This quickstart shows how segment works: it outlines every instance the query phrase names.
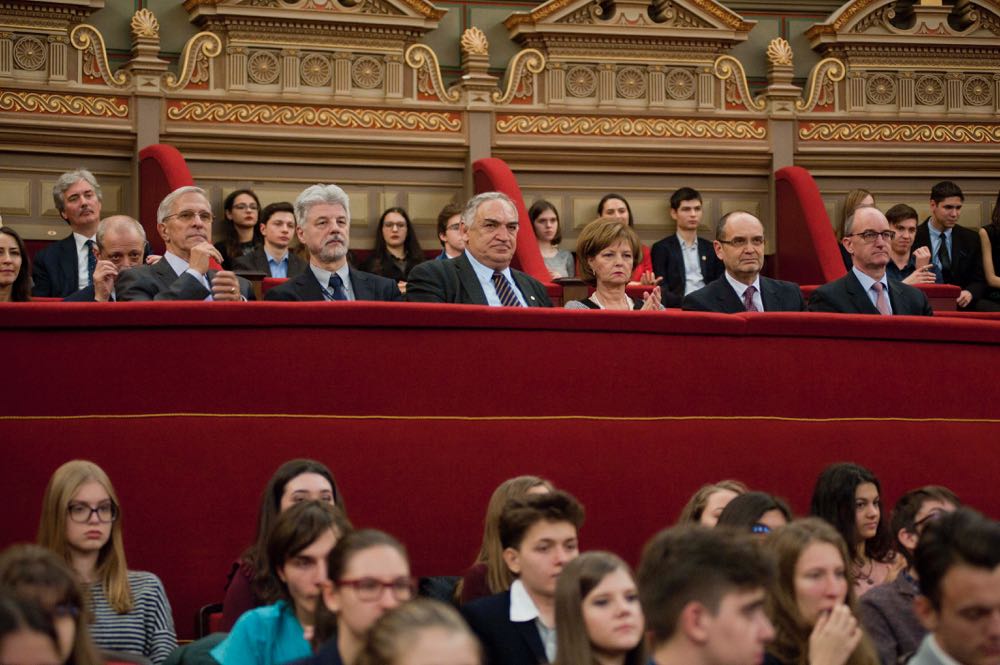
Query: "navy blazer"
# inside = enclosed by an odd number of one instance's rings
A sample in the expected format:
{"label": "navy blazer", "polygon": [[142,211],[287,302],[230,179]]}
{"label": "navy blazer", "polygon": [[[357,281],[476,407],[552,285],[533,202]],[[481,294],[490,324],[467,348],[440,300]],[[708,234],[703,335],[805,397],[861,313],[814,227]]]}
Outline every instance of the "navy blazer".
{"label": "navy blazer", "polygon": [[[396,282],[390,279],[349,268],[349,274],[355,300],[362,301],[399,301],[403,299]],[[325,299],[321,286],[312,270],[307,267],[303,273],[269,290],[263,299],[270,301],[324,301]]]}
{"label": "navy blazer", "polygon": [[[263,246],[258,246],[251,253],[232,260],[233,271],[239,271],[259,272],[273,277],[270,271],[270,266]],[[293,252],[289,251],[287,255],[288,260],[287,269],[289,279],[299,276],[308,269],[308,264]]]}
{"label": "navy blazer", "polygon": [[541,665],[548,662],[542,641],[534,621],[514,622],[510,620],[510,590],[501,593],[476,600],[461,607],[461,613],[482,643],[486,658],[486,665]]}
{"label": "navy blazer", "polygon": [[[663,305],[667,307],[679,307],[682,303],[686,281],[685,266],[680,241],[675,233],[654,243],[651,249],[651,258],[654,274],[664,279],[661,288]],[[721,277],[724,272],[724,265],[717,256],[711,241],[698,237],[697,242],[702,275],[706,286]]]}
{"label": "navy blazer", "polygon": [[[746,311],[743,302],[726,278],[721,278],[706,286],[685,296],[682,303],[683,310],[725,313],[740,313]],[[794,283],[760,276],[760,293],[764,311],[805,311],[805,303],[798,285]]]}
{"label": "navy blazer", "polygon": [[[981,241],[977,232],[961,226],[956,225],[952,231],[951,264],[951,275],[947,282],[970,292],[973,297],[967,309],[972,309],[976,303],[984,294],[986,287],[981,250]],[[926,247],[933,252],[929,230],[929,218],[917,227],[913,248]]]}
{"label": "navy blazer", "polygon": [[[879,313],[852,270],[843,277],[819,287],[813,292],[808,305],[810,311],[878,315]],[[888,278],[890,303],[894,315],[916,315],[933,316],[933,311],[924,293],[918,289]]]}
{"label": "navy blazer", "polygon": [[79,290],[79,270],[76,243],[72,232],[69,236],[49,245],[38,252],[35,256],[32,263],[32,297],[66,297]]}
{"label": "navy blazer", "polygon": [[[487,299],[477,275],[467,256],[463,253],[457,257],[440,261],[426,261],[414,267],[408,277],[406,299],[411,302],[427,302],[488,305]],[[511,268],[511,274],[528,307],[553,307],[545,287],[536,279],[520,271]]]}

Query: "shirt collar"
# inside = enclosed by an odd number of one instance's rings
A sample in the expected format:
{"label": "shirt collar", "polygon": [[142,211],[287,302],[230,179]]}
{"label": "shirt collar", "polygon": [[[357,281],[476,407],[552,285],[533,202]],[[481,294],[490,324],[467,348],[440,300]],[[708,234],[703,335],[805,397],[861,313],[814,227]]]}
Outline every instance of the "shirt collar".
{"label": "shirt collar", "polygon": [[[739,297],[742,299],[745,292],[750,285],[745,284],[737,280],[730,275],[728,271],[726,271],[725,276],[728,281]],[[760,279],[758,273],[752,285],[755,287],[757,293],[760,293]]]}
{"label": "shirt collar", "polygon": [[310,262],[309,266],[316,278],[324,288],[327,288],[332,275],[336,273],[341,276],[342,282],[347,290],[349,283],[349,268],[346,262],[334,273],[326,270]]}
{"label": "shirt collar", "polygon": [[537,608],[520,579],[514,581],[510,588],[510,610],[509,617],[512,622],[523,622],[535,620],[539,618],[539,613]]}
{"label": "shirt collar", "polygon": [[497,271],[481,263],[466,249],[465,254],[481,282],[491,282],[494,272],[501,272],[508,281],[513,282],[512,275],[509,266],[505,267],[503,270]]}
{"label": "shirt collar", "polygon": [[952,228],[947,228],[940,231],[935,228],[932,224],[928,223],[928,226],[932,234],[936,237],[941,237],[950,238]]}
{"label": "shirt collar", "polygon": [[189,267],[189,262],[181,258],[169,251],[166,251],[163,256],[170,266],[178,276],[183,274]]}
{"label": "shirt collar", "polygon": [[958,661],[945,652],[938,643],[934,634],[930,633],[927,637],[929,648],[943,665],[961,665]]}
{"label": "shirt collar", "polygon": [[876,281],[882,284],[885,291],[888,292],[888,286],[886,273],[883,273],[881,279],[877,280],[874,279],[854,266],[852,270],[866,293],[872,288]]}
{"label": "shirt collar", "polygon": [[282,263],[287,262],[288,258],[288,252],[286,251],[285,255],[280,259],[276,258],[269,253],[265,248],[264,252],[268,262],[272,262],[277,265],[279,265]]}
{"label": "shirt collar", "polygon": [[88,237],[80,234],[74,231],[72,234],[76,245],[77,252],[79,253],[82,251],[85,244],[88,240],[95,240],[95,236]]}

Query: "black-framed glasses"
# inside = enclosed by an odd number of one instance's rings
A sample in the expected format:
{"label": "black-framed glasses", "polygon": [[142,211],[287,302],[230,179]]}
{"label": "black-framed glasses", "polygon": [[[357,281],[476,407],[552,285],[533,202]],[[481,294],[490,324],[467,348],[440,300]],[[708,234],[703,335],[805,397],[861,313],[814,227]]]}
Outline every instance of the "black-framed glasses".
{"label": "black-framed glasses", "polygon": [[767,534],[771,532],[771,528],[765,524],[761,523],[756,523],[751,526],[751,533],[758,534]]}
{"label": "black-framed glasses", "polygon": [[202,211],[185,210],[178,213],[168,215],[163,218],[165,220],[174,217],[184,223],[191,223],[196,218],[200,219],[203,223],[208,224],[212,223],[214,219],[212,212]]}
{"label": "black-framed glasses", "polygon": [[746,247],[749,244],[755,247],[760,247],[765,244],[765,240],[764,236],[754,236],[749,238],[740,236],[738,236],[728,240],[719,240],[720,244],[729,245],[738,248]]}
{"label": "black-framed glasses", "polygon": [[251,211],[258,211],[259,209],[258,205],[254,203],[247,204],[245,203],[240,203],[232,205],[232,209],[240,211],[250,210]]}
{"label": "black-framed glasses", "polygon": [[387,588],[389,590],[397,601],[406,601],[413,597],[415,590],[415,584],[413,579],[409,577],[400,577],[387,581],[380,580],[373,577],[364,577],[355,579],[343,579],[338,581],[337,585],[352,587],[362,601],[376,601]]}
{"label": "black-framed glasses", "polygon": [[77,502],[71,502],[68,507],[68,514],[71,520],[78,523],[85,523],[89,522],[92,515],[96,514],[100,523],[112,523],[117,519],[119,514],[118,507],[112,502],[105,502],[95,507],[90,506],[89,504]]}
{"label": "black-framed glasses", "polygon": [[895,238],[896,232],[891,230],[887,230],[879,232],[872,230],[868,230],[859,233],[845,234],[845,237],[859,237],[866,243],[874,242],[877,237],[881,237],[884,241],[888,242]]}

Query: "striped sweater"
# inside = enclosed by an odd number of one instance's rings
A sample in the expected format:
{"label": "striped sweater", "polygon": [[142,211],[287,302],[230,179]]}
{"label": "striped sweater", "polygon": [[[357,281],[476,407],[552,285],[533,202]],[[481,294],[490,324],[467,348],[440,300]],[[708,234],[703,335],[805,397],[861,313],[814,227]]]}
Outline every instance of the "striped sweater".
{"label": "striped sweater", "polygon": [[91,584],[89,589],[93,621],[91,632],[95,644],[103,650],[141,654],[156,664],[163,662],[177,646],[177,642],[171,609],[162,584],[157,576],[149,572],[129,571],[128,578],[134,601],[133,611],[123,614],[116,613],[109,604],[101,582]]}

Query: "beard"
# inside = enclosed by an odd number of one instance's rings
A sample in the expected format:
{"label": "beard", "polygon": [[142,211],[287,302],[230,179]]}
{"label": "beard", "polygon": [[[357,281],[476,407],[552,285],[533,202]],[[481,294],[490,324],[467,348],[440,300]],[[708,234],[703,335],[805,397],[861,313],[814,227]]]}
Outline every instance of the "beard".
{"label": "beard", "polygon": [[337,261],[345,257],[348,250],[346,237],[342,236],[336,236],[334,237],[340,239],[342,244],[325,244],[320,251],[319,257],[322,261],[327,262]]}

